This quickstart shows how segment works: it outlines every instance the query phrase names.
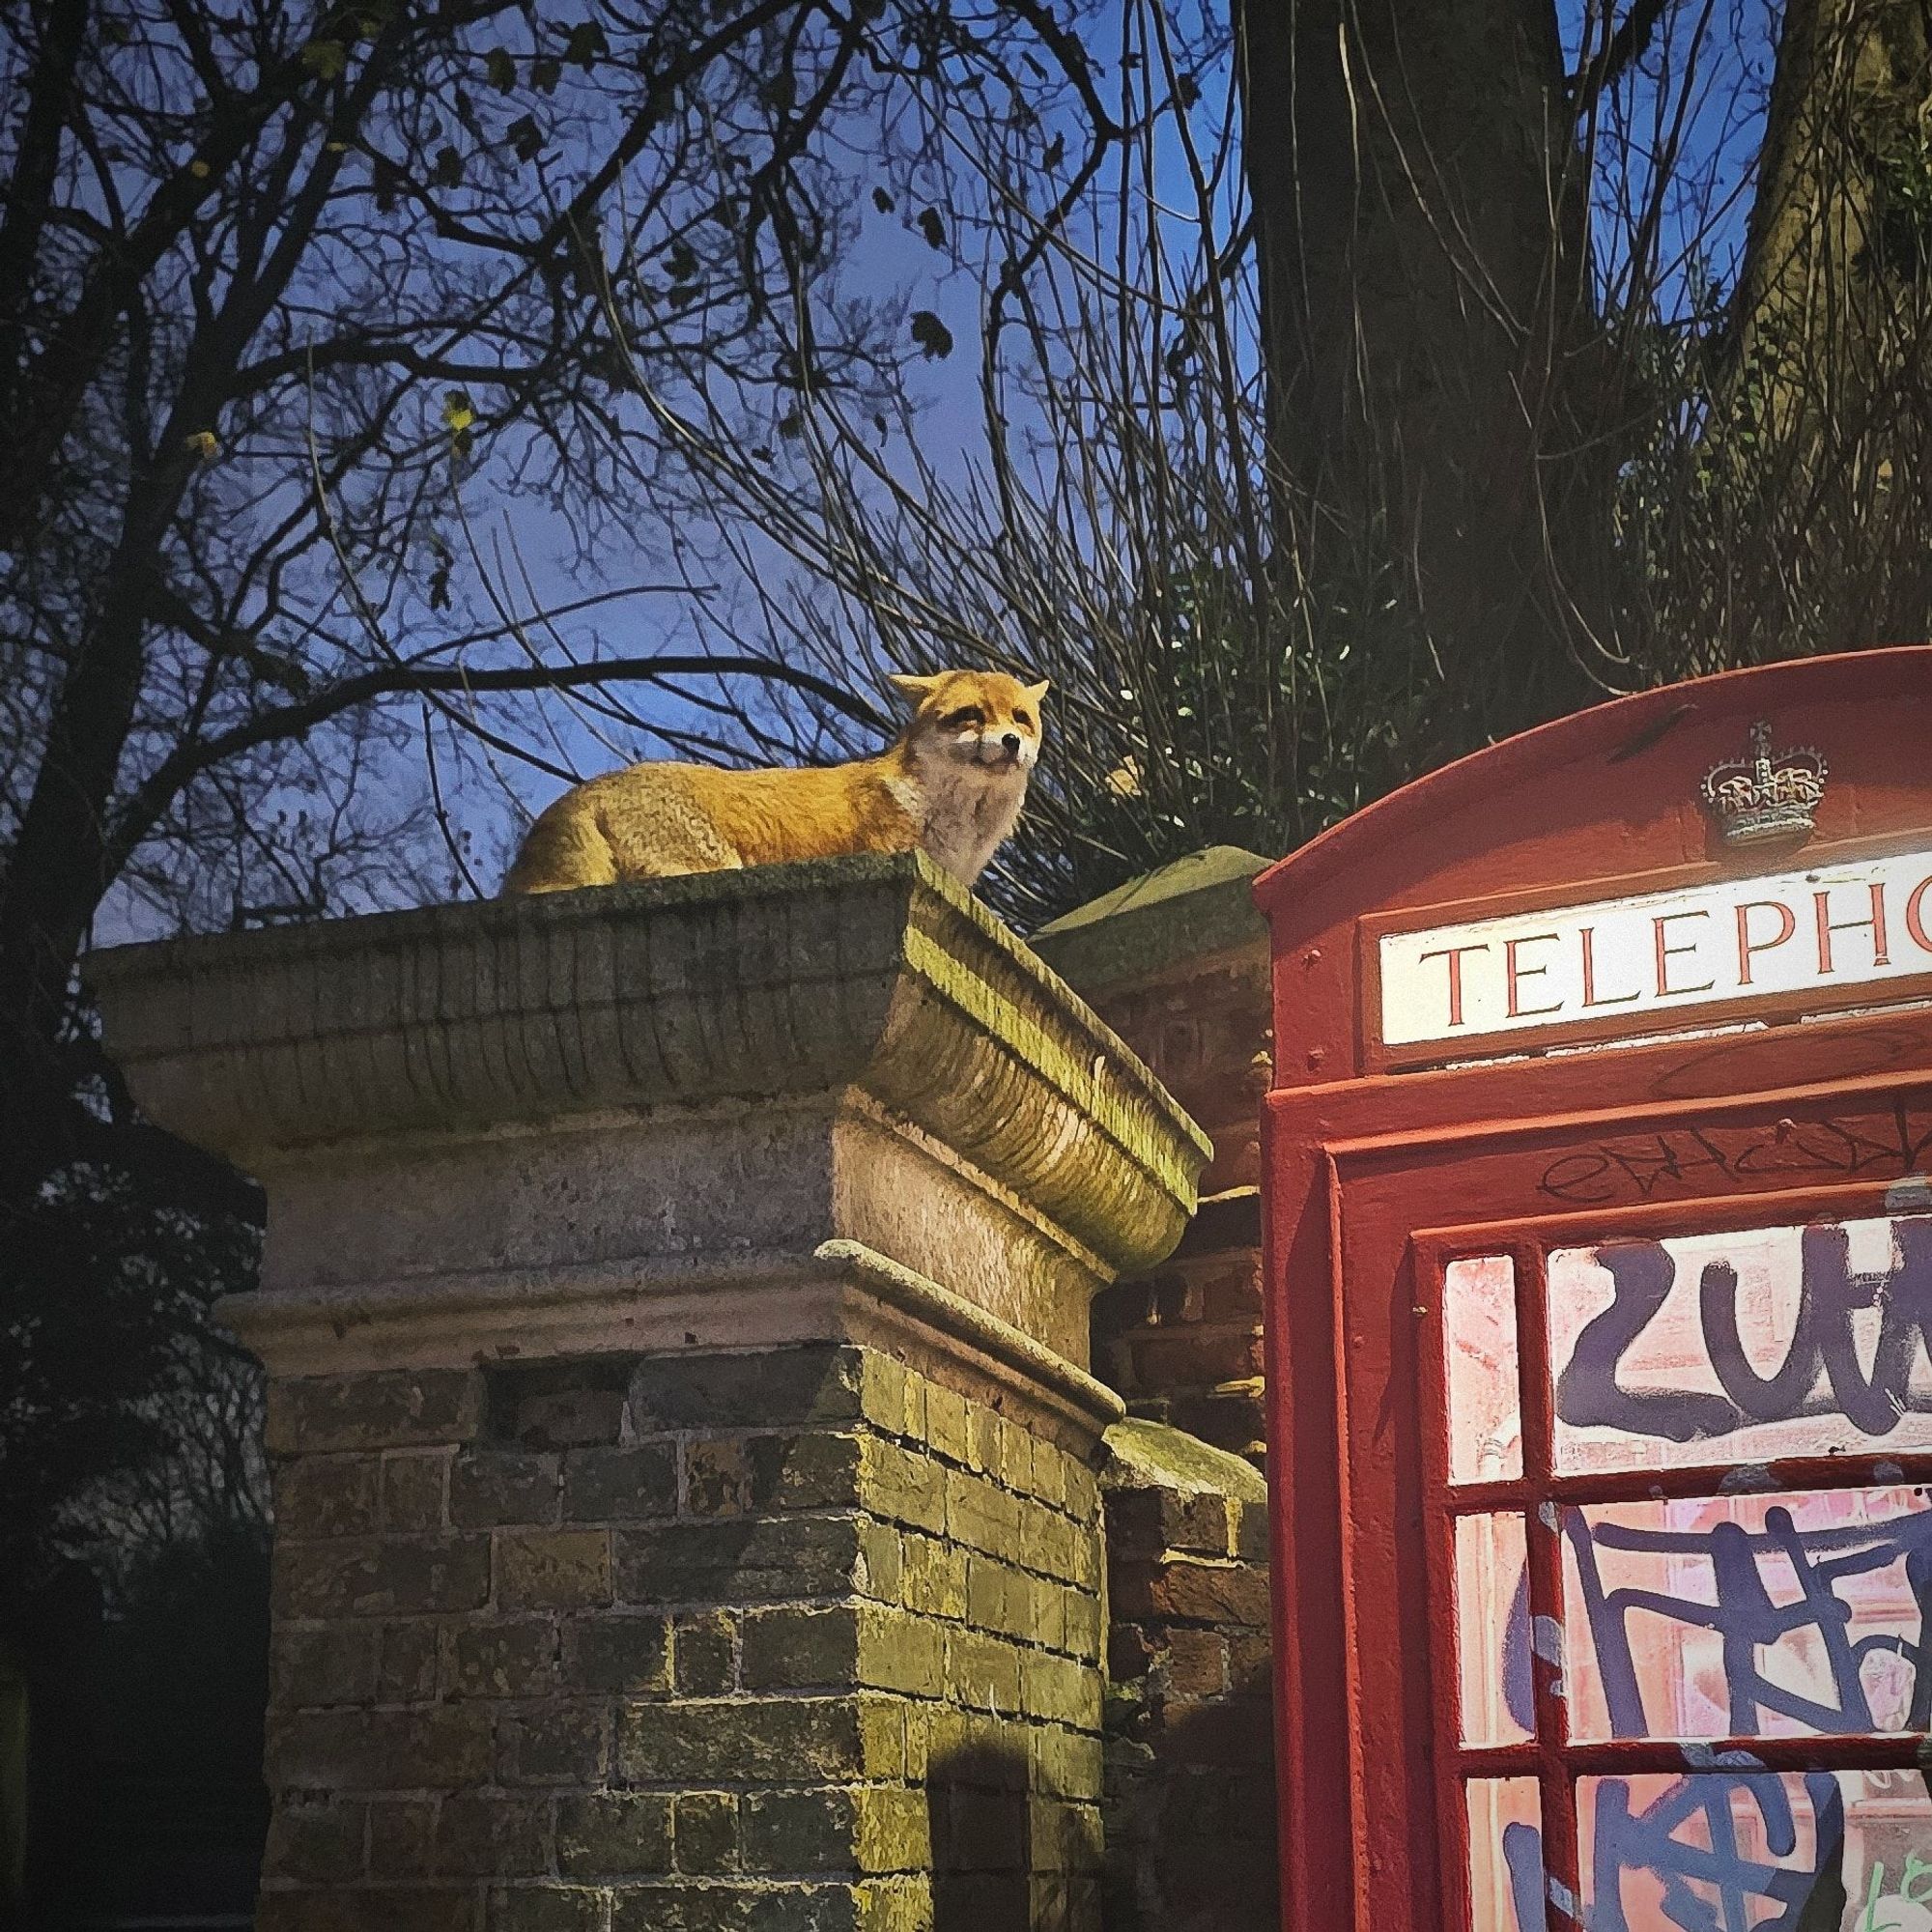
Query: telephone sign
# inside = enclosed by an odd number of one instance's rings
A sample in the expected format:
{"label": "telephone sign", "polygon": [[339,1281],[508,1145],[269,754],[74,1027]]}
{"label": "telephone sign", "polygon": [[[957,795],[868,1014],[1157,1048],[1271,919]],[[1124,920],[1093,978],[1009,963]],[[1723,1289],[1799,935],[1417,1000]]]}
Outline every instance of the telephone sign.
{"label": "telephone sign", "polygon": [[1876,988],[1918,980],[1932,988],[1932,846],[1921,849],[1747,878],[1379,934],[1378,945],[1379,1039],[1406,1059],[1460,1057],[1512,1035],[1607,1037],[1635,1030],[1662,1031],[1689,1013],[1704,1024],[1720,1012],[1743,1020],[1757,1007],[1801,997],[1814,1011],[1867,1002]]}

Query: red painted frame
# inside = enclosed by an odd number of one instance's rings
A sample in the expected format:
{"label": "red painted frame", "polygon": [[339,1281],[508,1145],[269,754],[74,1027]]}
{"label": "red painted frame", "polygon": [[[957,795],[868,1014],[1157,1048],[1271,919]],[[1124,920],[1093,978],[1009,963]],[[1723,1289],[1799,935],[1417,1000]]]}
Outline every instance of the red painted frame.
{"label": "red painted frame", "polygon": [[[1767,668],[1626,699],[1488,750],[1359,813],[1256,882],[1274,952],[1276,1074],[1263,1122],[1283,1909],[1287,1932],[1366,1932],[1459,1924],[1463,1805],[1454,1670],[1442,1667],[1442,1492],[1432,1489],[1426,1358],[1440,1342],[1426,1273],[1456,1236],[1517,1248],[1520,1322],[1539,1317],[1541,1241],[1559,1226],[1587,1240],[1617,1225],[1730,1225],[1856,1202],[1867,1212],[1904,1177],[1932,1169],[1932,1003],[1877,987],[1872,1010],[1820,1018],[1791,1000],[1751,1009],[1766,1028],[1711,1037],[1708,1011],[1685,1014],[1697,1035],[1558,1054],[1513,1036],[1496,1062],[1398,1071],[1375,1048],[1363,929],[1433,923],[1434,908],[1574,903],[1690,880],[1790,868],[1809,858],[1932,844],[1932,647]],[[1714,860],[1696,790],[1706,768],[1734,753],[1761,716],[1777,741],[1819,745],[1833,768],[1814,846],[1759,859]],[[1546,1843],[1556,1846],[1573,1774],[1633,1766],[1628,1742],[1564,1748],[1560,1779],[1545,1752]],[[1532,1565],[1533,1610],[1561,1605],[1561,1549],[1551,1532]],[[1876,1459],[1833,1459],[1834,1485],[1871,1475]],[[1554,1719],[1553,1663],[1537,1660],[1532,1688]],[[1525,1454],[1552,1426],[1547,1404],[1525,1414]],[[1645,1491],[1701,1480],[1694,1472],[1645,1472]],[[1557,1499],[1603,1491],[1595,1479],[1551,1484]],[[1818,1473],[1794,1463],[1775,1470],[1792,1481]],[[1520,1747],[1492,1762],[1528,1765]]]}

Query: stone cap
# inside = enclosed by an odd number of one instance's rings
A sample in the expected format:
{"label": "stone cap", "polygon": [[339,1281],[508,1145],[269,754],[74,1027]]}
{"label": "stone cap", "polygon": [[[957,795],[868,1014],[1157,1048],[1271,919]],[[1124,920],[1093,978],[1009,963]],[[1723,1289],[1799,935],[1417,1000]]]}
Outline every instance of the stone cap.
{"label": "stone cap", "polygon": [[1104,1439],[1106,1454],[1101,1472],[1102,1487],[1110,1491],[1149,1489],[1175,1491],[1184,1495],[1223,1495],[1259,1508],[1267,1504],[1266,1479],[1244,1459],[1176,1428],[1139,1417],[1126,1417],[1108,1428]]}
{"label": "stone cap", "polygon": [[471,1132],[664,1105],[859,1089],[1036,1206],[1122,1272],[1151,1264],[1168,1253],[1191,1211],[1208,1143],[1194,1122],[1110,1029],[963,888],[917,853],[760,867],[102,951],[86,961],[108,1046],[140,1104],[162,1126],[255,1171],[298,1161],[303,1147],[425,1133]]}
{"label": "stone cap", "polygon": [[1179,963],[1253,947],[1265,956],[1268,928],[1254,905],[1250,882],[1273,862],[1239,847],[1209,846],[1133,879],[1039,928],[1030,940],[1035,952],[1071,984],[1088,994],[1157,978]]}

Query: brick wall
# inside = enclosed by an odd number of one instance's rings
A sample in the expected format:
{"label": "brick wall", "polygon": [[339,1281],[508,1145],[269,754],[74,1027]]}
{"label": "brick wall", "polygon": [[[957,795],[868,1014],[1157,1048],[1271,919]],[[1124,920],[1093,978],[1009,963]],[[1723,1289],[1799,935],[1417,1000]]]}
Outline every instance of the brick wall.
{"label": "brick wall", "polygon": [[1101,1719],[1098,1500],[1094,1475],[1068,1451],[869,1349],[827,1346],[482,1371],[414,1371],[279,1382],[270,1423],[277,1463],[276,1626],[269,1771],[277,1801],[260,1922],[264,1932],[504,1927],[526,1932],[1090,1932],[1097,1924]]}
{"label": "brick wall", "polygon": [[1263,1343],[1264,1294],[1258,1191],[1245,1188],[1205,1204],[1170,1262],[1154,1275],[1114,1285],[1096,1297],[1093,1313],[1093,1354],[1096,1373],[1121,1394],[1136,1415],[1166,1422],[1265,1467],[1265,1430]]}
{"label": "brick wall", "polygon": [[1215,1151],[1202,1177],[1202,1196],[1208,1199],[1260,1182],[1259,1117],[1272,1070],[1271,995],[1264,939],[1235,955],[1172,961],[1158,979],[1117,987],[1095,987],[1089,996],[1097,1009],[1147,1063],[1210,1136]]}
{"label": "brick wall", "polygon": [[1277,1922],[1265,1490],[1258,1471],[1265,1465],[1259,1121],[1273,1051],[1267,938],[1248,894],[1261,858],[1216,847],[1132,882],[1037,935],[1036,945],[1179,1097],[1214,1142],[1197,1215],[1167,1263],[1103,1290],[1092,1307],[1093,1369],[1123,1397],[1134,1419],[1110,1431],[1103,1476],[1110,1592],[1105,1801],[1108,1932],[1272,1932]]}
{"label": "brick wall", "polygon": [[1267,1932],[1277,1918],[1268,1620],[1267,1520],[1264,1484],[1244,1462],[1208,1448],[1180,1430],[1131,1420],[1110,1431],[1102,1475],[1110,1602],[1105,1793],[1108,1932]]}
{"label": "brick wall", "polygon": [[1261,1105],[1272,1074],[1270,961],[1265,927],[1251,902],[1250,881],[1265,861],[1229,848],[1209,848],[1134,882],[1042,930],[1034,944],[1147,1064],[1208,1134],[1214,1151],[1202,1178],[1200,1209],[1178,1249],[1157,1274],[1120,1282],[1097,1297],[1093,1313],[1093,1361],[1137,1414],[1163,1420],[1262,1464],[1265,1457],[1259,1202]]}

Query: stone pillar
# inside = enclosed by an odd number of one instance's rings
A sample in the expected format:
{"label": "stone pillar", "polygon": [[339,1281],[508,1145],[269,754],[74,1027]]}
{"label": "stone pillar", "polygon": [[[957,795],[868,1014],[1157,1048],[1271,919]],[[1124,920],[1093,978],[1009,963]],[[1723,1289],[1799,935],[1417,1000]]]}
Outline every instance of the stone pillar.
{"label": "stone pillar", "polygon": [[1097,1441],[1121,1404],[1086,1372],[1089,1301],[1111,1278],[1162,1258],[1186,1220],[1206,1145],[1177,1104],[1021,945],[923,860],[868,859],[677,880],[110,952],[92,962],[112,1050],[152,1116],[259,1176],[270,1204],[262,1289],[223,1312],[269,1367],[278,1516],[269,1776],[275,1807],[259,1925],[267,1932],[391,1926],[397,1932],[999,1932],[1097,1925],[1102,1685]]}

